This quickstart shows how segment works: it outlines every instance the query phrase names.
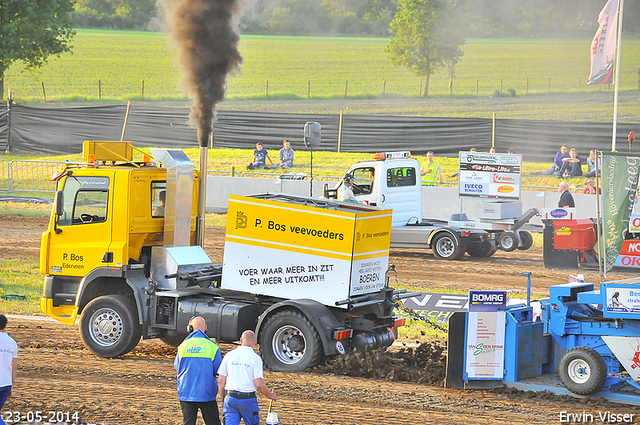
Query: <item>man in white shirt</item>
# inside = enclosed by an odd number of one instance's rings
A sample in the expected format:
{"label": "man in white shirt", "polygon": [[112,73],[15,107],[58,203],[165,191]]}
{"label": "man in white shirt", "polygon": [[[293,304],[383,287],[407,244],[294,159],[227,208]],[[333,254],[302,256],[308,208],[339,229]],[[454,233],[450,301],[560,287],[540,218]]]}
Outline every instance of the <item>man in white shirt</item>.
{"label": "man in white shirt", "polygon": [[[6,400],[10,398],[13,384],[15,381],[17,373],[17,343],[6,332],[7,319],[5,315],[0,314],[0,411],[2,408]],[[4,425],[4,423],[0,417],[0,423]]]}
{"label": "man in white shirt", "polygon": [[259,407],[256,396],[256,389],[269,399],[277,401],[277,395],[268,389],[263,378],[263,367],[261,358],[254,352],[255,334],[250,330],[245,330],[240,339],[241,345],[224,356],[218,372],[218,385],[220,399],[224,400],[223,405],[223,412],[226,425],[238,425],[243,418],[245,425],[259,425],[260,421],[259,414]]}

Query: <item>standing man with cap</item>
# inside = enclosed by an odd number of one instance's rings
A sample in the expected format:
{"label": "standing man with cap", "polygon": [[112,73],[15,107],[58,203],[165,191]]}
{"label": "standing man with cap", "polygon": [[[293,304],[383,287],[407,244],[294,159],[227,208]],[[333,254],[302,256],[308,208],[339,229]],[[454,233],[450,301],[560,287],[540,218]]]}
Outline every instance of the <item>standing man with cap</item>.
{"label": "standing man with cap", "polygon": [[218,389],[216,377],[222,360],[220,349],[206,334],[207,326],[204,318],[198,316],[192,318],[189,322],[187,329],[190,333],[180,345],[174,362],[174,366],[177,372],[177,387],[183,418],[183,425],[195,425],[199,408],[206,425],[220,425],[219,412],[216,400]]}
{"label": "standing man with cap", "polygon": [[[6,326],[8,321],[5,315],[0,314],[0,410],[4,405],[5,401],[11,397],[12,387],[16,380],[18,363],[17,362],[17,344],[14,339],[9,336],[6,332]],[[0,418],[0,424],[4,424],[1,417]]]}
{"label": "standing man with cap", "polygon": [[219,370],[218,384],[220,397],[224,400],[223,411],[226,425],[238,425],[242,419],[246,425],[259,425],[260,421],[259,414],[259,407],[256,396],[256,389],[271,400],[277,400],[277,395],[268,389],[263,378],[263,367],[261,358],[254,352],[255,334],[250,330],[245,330],[240,339],[241,345],[225,355]]}

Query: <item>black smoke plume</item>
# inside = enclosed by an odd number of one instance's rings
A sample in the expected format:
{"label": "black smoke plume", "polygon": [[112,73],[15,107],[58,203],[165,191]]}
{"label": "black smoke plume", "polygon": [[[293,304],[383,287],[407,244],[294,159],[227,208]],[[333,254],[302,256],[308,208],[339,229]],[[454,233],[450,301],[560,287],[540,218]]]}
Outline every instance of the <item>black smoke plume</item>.
{"label": "black smoke plume", "polygon": [[178,60],[182,66],[181,87],[195,99],[191,108],[190,119],[197,126],[199,146],[206,147],[211,134],[216,106],[225,96],[226,76],[240,66],[242,58],[238,50],[239,35],[236,31],[240,13],[240,0],[166,0],[167,17],[172,33],[172,37],[179,46]]}

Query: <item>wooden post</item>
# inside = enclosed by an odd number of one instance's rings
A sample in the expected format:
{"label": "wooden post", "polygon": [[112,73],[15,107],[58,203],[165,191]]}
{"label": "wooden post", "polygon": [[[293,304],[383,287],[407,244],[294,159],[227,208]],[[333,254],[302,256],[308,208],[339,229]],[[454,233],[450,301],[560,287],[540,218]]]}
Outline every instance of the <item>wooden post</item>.
{"label": "wooden post", "polygon": [[45,102],[47,101],[46,94],[46,92],[44,82],[41,82],[42,86],[43,98]]}
{"label": "wooden post", "polygon": [[382,94],[384,97],[386,90],[386,80],[383,80],[383,89]]}
{"label": "wooden post", "polygon": [[269,94],[269,84],[267,79],[266,83],[266,87],[265,91],[267,98]]}
{"label": "wooden post", "polygon": [[449,83],[449,97],[452,97],[453,79],[453,78],[454,77],[450,76]]}
{"label": "wooden post", "polygon": [[144,84],[144,80],[142,80],[141,91],[142,97],[144,97],[144,93],[145,89]]}
{"label": "wooden post", "polygon": [[581,90],[581,78],[579,78],[578,88],[578,92],[582,91]]}
{"label": "wooden post", "polygon": [[527,78],[526,81],[526,94],[528,94],[529,88],[529,78]]}
{"label": "wooden post", "polygon": [[551,79],[549,76],[548,81],[548,91],[550,95],[551,92]]}
{"label": "wooden post", "polygon": [[341,135],[342,131],[343,115],[343,110],[340,110],[339,119],[338,139],[337,152],[339,153],[341,149]]}
{"label": "wooden post", "polygon": [[419,84],[419,95],[421,98],[422,94],[422,79],[420,79]]}
{"label": "wooden post", "polygon": [[496,114],[494,111],[492,118],[492,146],[495,146],[496,121]]}
{"label": "wooden post", "polygon": [[101,85],[101,80],[99,80],[99,99],[101,99],[101,90],[102,92]]}
{"label": "wooden post", "polygon": [[500,93],[504,92],[503,91],[503,79],[501,79],[500,88]]}
{"label": "wooden post", "polygon": [[347,97],[348,93],[348,81],[349,80],[345,81],[345,98]]}
{"label": "wooden post", "polygon": [[476,97],[479,93],[479,81],[477,78],[476,82],[476,86],[475,91]]}
{"label": "wooden post", "polygon": [[310,98],[310,80],[308,80],[307,89],[307,97]]}

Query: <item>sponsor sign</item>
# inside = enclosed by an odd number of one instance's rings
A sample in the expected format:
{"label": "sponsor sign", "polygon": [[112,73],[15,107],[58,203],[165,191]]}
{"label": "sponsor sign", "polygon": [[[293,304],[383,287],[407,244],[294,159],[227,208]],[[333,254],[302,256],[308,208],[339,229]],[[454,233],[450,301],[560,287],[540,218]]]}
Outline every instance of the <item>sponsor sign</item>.
{"label": "sponsor sign", "polygon": [[[630,232],[639,233],[640,233],[640,214],[638,214],[632,213],[630,217],[629,228]],[[634,208],[634,212],[636,208],[635,203]]]}
{"label": "sponsor sign", "polygon": [[521,188],[521,168],[522,162],[521,155],[481,153],[475,152],[459,152],[459,195],[465,196],[488,197],[502,199],[519,199]]}
{"label": "sponsor sign", "polygon": [[640,338],[635,337],[613,336],[602,336],[602,338],[607,345],[622,364],[631,377],[636,381],[640,379]]}
{"label": "sponsor sign", "polygon": [[483,312],[491,311],[495,312],[500,308],[505,307],[507,302],[507,295],[506,291],[473,291],[469,291],[469,311],[485,311]]}
{"label": "sponsor sign", "polygon": [[505,321],[505,312],[476,312],[470,311],[468,314],[467,332],[465,356],[465,379],[503,379],[504,357]]}
{"label": "sponsor sign", "polygon": [[635,239],[633,240],[625,240],[619,253],[613,266],[640,268],[640,240]]}
{"label": "sponsor sign", "polygon": [[419,296],[409,298],[403,301],[403,305],[407,308],[414,310],[423,318],[439,323],[447,323],[454,312],[465,311],[468,309],[468,297],[464,295],[445,294],[435,293],[423,293]]}
{"label": "sponsor sign", "polygon": [[385,274],[388,268],[388,257],[390,241],[391,211],[370,208],[360,205],[352,207],[348,205],[342,206],[337,210],[231,195],[229,199],[222,287],[284,298],[308,298],[310,293],[315,293],[314,298],[326,305],[335,306],[335,302],[352,296],[377,292],[385,285]]}
{"label": "sponsor sign", "polygon": [[640,157],[615,153],[602,152],[602,190],[603,210],[604,252],[602,256],[604,260],[603,268],[605,273],[615,265],[625,240],[625,235],[630,225],[630,219],[636,196],[640,171]]}
{"label": "sponsor sign", "polygon": [[[619,317],[620,313],[627,313],[635,315],[640,314],[640,287],[633,287],[611,286],[606,285],[606,298],[605,317]],[[612,315],[611,313],[616,313],[616,315]]]}

